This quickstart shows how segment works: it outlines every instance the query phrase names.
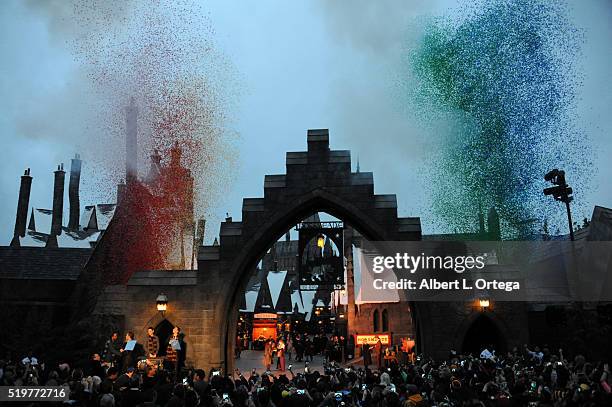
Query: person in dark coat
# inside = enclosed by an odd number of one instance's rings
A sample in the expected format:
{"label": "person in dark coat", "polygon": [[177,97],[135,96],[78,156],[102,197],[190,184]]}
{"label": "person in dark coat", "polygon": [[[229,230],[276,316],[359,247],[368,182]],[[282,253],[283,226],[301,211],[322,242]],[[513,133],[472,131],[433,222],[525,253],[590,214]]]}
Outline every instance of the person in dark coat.
{"label": "person in dark coat", "polygon": [[110,338],[106,341],[103,356],[104,361],[109,363],[113,366],[117,366],[122,356],[120,350],[122,344],[119,339],[119,335],[118,332],[113,332]]}
{"label": "person in dark coat", "polygon": [[364,367],[368,368],[367,367],[372,364],[371,349],[370,345],[366,343],[365,343],[362,350]]}
{"label": "person in dark coat", "polygon": [[129,342],[135,340],[134,332],[130,332],[126,333],[125,341],[126,341],[122,348],[119,350],[122,354],[122,371],[127,371],[128,368],[132,367],[136,367],[137,362],[140,357],[144,356],[145,352],[143,346],[137,342],[132,350],[127,350],[125,349]]}

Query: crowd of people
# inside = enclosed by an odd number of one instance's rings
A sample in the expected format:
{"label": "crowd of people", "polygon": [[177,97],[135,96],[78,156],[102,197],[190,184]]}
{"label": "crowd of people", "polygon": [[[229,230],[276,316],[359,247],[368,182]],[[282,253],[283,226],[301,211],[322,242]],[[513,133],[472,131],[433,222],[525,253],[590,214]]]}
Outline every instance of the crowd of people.
{"label": "crowd of people", "polygon": [[249,342],[248,337],[239,335],[236,340],[235,350],[237,358],[240,358],[243,349],[264,350],[264,363],[268,368],[273,364],[273,360],[277,360],[277,368],[280,369],[281,365],[286,367],[286,362],[290,362],[294,360],[297,362],[308,361],[312,362],[315,355],[322,354],[325,358],[326,362],[336,362],[341,363],[352,358],[354,354],[354,341],[352,336],[347,339],[343,336],[339,335],[328,336],[320,333],[310,335],[297,333],[295,334],[284,332],[277,338],[260,336],[253,342]]}
{"label": "crowd of people", "polygon": [[[107,342],[103,357],[96,353],[83,367],[72,367],[66,361],[49,366],[31,353],[16,362],[8,356],[0,364],[0,386],[40,385],[68,385],[70,390],[70,404],[91,407],[133,407],[138,406],[183,407],[201,406],[264,407],[331,407],[340,406],[373,407],[448,406],[612,406],[612,391],[609,365],[602,362],[589,362],[581,355],[566,359],[561,350],[552,353],[547,349],[530,349],[526,347],[496,356],[494,351],[486,349],[479,355],[463,355],[453,351],[442,362],[422,357],[406,362],[390,360],[383,366],[368,367],[356,360],[345,366],[331,360],[321,370],[306,369],[304,373],[294,373],[292,368],[259,374],[254,369],[246,374],[240,371],[226,372],[216,369],[206,372],[200,369],[176,369],[174,365],[151,363],[133,366],[121,359],[115,364],[106,362],[107,353],[115,344]],[[153,338],[145,344],[145,353],[160,347]],[[122,357],[129,340],[134,340],[132,335],[117,350]]]}

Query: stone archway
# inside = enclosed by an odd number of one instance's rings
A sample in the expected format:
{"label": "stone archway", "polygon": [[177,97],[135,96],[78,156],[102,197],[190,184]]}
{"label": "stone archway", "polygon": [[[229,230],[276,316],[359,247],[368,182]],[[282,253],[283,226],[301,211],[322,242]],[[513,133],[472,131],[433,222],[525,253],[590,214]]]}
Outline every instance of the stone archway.
{"label": "stone archway", "polygon": [[[200,246],[198,252],[198,270],[169,271],[165,270],[139,271],[125,284],[105,286],[101,294],[92,295],[101,279],[106,267],[114,266],[104,256],[92,259],[80,279],[85,283],[83,292],[96,299],[94,314],[124,316],[126,327],[146,332],[147,326],[161,316],[150,317],[155,310],[155,300],[158,294],[163,292],[169,300],[166,316],[174,323],[179,324],[186,336],[188,361],[192,366],[207,369],[214,367],[232,368],[234,340],[237,325],[239,296],[246,288],[248,274],[265,250],[291,226],[315,212],[326,212],[343,220],[370,240],[405,241],[422,239],[420,218],[401,218],[397,216],[397,204],[395,195],[378,195],[374,193],[373,174],[368,172],[352,172],[349,150],[330,150],[328,130],[308,130],[308,151],[286,153],[286,174],[265,176],[263,197],[243,199],[241,222],[229,218],[221,224],[218,245]],[[449,349],[461,347],[454,341],[465,336],[465,321],[475,311],[471,302],[408,302],[407,298],[399,297],[410,307],[416,334],[418,351],[436,358],[446,357]],[[507,346],[525,343],[527,319],[526,307],[518,303],[498,303],[492,308],[508,328],[500,331],[507,336]]]}
{"label": "stone archway", "polygon": [[[351,172],[350,152],[329,150],[328,130],[308,130],[308,152],[287,152],[286,175],[266,175],[264,183],[264,198],[244,198],[241,222],[235,222],[229,219],[221,224],[219,245],[201,247],[199,254],[199,275],[198,282],[204,293],[212,289],[216,290],[213,318],[208,324],[210,333],[217,328],[217,333],[206,349],[216,349],[217,358],[210,359],[209,363],[221,365],[228,369],[233,368],[233,351],[238,315],[237,307],[238,297],[246,288],[248,273],[268,247],[285,233],[288,228],[314,212],[326,212],[343,220],[359,231],[369,240],[419,240],[421,236],[420,218],[397,218],[396,195],[374,195],[373,173]],[[220,282],[222,289],[214,288]]]}

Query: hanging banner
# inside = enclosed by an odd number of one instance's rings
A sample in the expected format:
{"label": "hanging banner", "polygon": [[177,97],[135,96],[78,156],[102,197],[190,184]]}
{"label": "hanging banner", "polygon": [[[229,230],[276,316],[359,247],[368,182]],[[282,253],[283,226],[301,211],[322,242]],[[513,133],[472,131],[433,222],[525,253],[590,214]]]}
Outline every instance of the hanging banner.
{"label": "hanging banner", "polygon": [[301,290],[315,290],[322,287],[338,288],[344,286],[343,227],[342,222],[303,222],[297,226],[299,234],[298,259],[300,286]]}

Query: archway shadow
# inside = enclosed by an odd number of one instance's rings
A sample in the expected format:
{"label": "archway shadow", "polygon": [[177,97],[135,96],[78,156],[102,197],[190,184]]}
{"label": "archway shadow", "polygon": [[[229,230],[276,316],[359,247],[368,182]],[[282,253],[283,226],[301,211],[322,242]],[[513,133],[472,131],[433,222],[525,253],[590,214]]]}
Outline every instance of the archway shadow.
{"label": "archway shadow", "polygon": [[479,314],[471,323],[464,336],[461,348],[461,352],[465,354],[470,353],[478,356],[482,350],[486,348],[490,351],[496,350],[496,354],[503,354],[506,350],[506,341],[497,325],[491,318],[484,314]]}

